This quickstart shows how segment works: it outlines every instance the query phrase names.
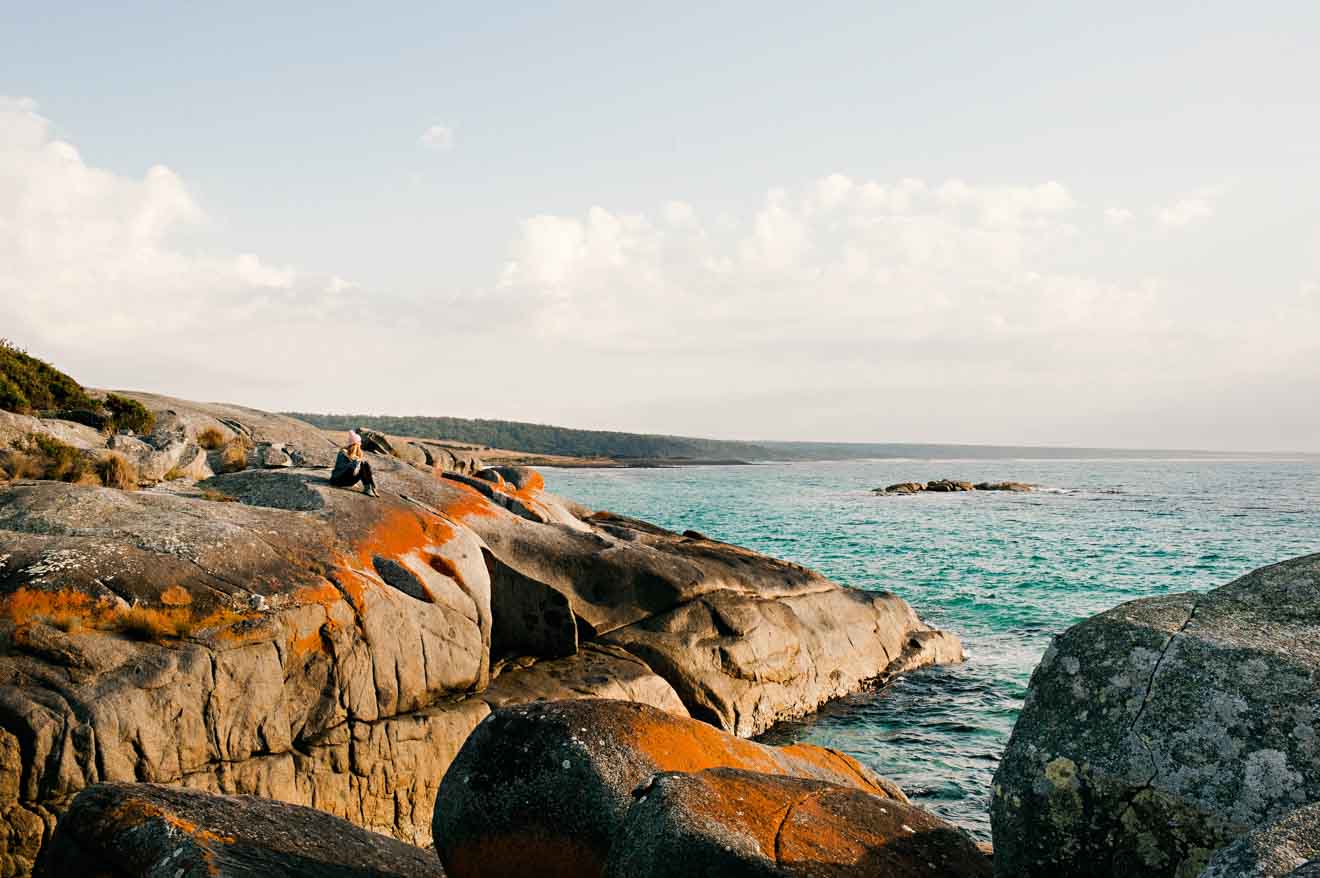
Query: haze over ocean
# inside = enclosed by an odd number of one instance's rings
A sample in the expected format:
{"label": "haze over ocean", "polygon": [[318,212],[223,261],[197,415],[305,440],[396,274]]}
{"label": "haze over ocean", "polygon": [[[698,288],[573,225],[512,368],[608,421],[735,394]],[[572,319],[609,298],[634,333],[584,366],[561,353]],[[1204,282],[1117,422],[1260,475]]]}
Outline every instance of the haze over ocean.
{"label": "haze over ocean", "polygon": [[[1020,708],[1028,679],[1051,637],[1083,618],[1134,598],[1171,592],[1207,590],[1263,565],[1320,549],[1320,461],[1314,460],[888,460],[664,469],[544,470],[549,489],[598,508],[644,518],[675,530],[696,529],[710,536],[808,565],[849,586],[896,591],[930,622],[962,636],[970,657],[965,665],[927,669],[905,676],[883,692],[860,695],[826,706],[818,715],[773,729],[772,741],[804,740],[845,750],[901,785],[914,801],[989,839],[987,808],[992,775]],[[985,492],[877,498],[869,489],[904,480],[943,478],[1032,481],[1048,489],[1028,494]]]}

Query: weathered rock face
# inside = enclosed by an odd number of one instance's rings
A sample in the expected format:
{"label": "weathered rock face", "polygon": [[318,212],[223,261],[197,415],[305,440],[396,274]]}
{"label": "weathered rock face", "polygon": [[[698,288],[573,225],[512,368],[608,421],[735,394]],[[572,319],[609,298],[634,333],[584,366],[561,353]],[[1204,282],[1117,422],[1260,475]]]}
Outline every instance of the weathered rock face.
{"label": "weathered rock face", "polygon": [[525,875],[531,862],[542,876],[588,876],[601,874],[613,837],[632,801],[632,791],[656,772],[728,767],[823,780],[904,802],[902,791],[839,752],[806,745],[775,748],[740,739],[700,722],[634,703],[606,699],[519,706],[498,710],[473,733],[443,779],[433,818],[433,836],[448,875],[493,877]]}
{"label": "weathered rock face", "polygon": [[724,878],[761,878],[879,876],[890,878],[990,878],[991,861],[965,832],[915,806],[851,788],[815,780],[720,768],[693,773],[660,773],[634,792],[634,801],[614,838],[604,873],[607,878],[664,878],[683,875],[709,875]]}
{"label": "weathered rock face", "polygon": [[41,856],[34,874],[42,878],[64,878],[77,875],[131,878],[142,876],[286,876],[292,878],[443,878],[443,871],[432,853],[368,831],[319,811],[255,797],[216,796],[148,784],[97,785],[78,794]]}
{"label": "weathered rock face", "polygon": [[713,593],[607,635],[604,639],[634,652],[673,684],[694,716],[741,735],[756,735],[783,719],[809,713],[828,700],[858,690],[864,683],[925,664],[960,661],[964,653],[957,639],[939,632],[925,632],[909,605],[891,594],[830,589],[819,593],[771,599],[725,591]]}
{"label": "weathered rock face", "polygon": [[[428,844],[438,781],[472,729],[496,706],[550,698],[621,697],[680,714],[690,710],[744,735],[910,664],[959,658],[956,641],[926,627],[900,599],[845,590],[809,570],[714,541],[580,508],[545,491],[539,473],[517,468],[493,469],[478,478],[419,467],[392,456],[371,455],[381,499],[327,485],[336,445],[321,432],[288,418],[237,408],[130,393],[158,416],[153,435],[124,441],[158,466],[189,460],[209,474],[198,437],[211,429],[252,449],[252,468],[193,482],[188,475],[133,493],[55,483],[24,483],[0,492],[0,755],[0,876],[25,874],[58,815],[79,791],[100,782],[151,781],[228,794],[256,794],[317,808],[416,845]],[[711,628],[684,635],[675,625],[706,614]]]}
{"label": "weathered rock face", "polygon": [[1320,804],[1311,804],[1291,812],[1270,824],[1252,832],[1217,852],[1199,878],[1284,878],[1313,859],[1320,858]]}
{"label": "weathered rock face", "polygon": [[1320,707],[1316,670],[1320,667],[1320,555],[1311,555],[1261,569],[1206,594],[1179,594],[1130,602],[1077,625],[1055,640],[1033,676],[1029,694],[996,776],[992,804],[996,870],[1003,876],[1185,876],[1199,874],[1213,851],[1303,803],[1320,800],[1320,750],[1315,746]]}

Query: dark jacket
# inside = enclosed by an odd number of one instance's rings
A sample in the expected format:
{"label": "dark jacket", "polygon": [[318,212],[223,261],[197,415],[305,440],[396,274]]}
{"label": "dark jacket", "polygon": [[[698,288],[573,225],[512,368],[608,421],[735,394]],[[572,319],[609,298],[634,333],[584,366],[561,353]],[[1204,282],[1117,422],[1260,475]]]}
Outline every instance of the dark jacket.
{"label": "dark jacket", "polygon": [[346,486],[356,483],[360,467],[363,461],[351,459],[345,450],[341,449],[338,454],[330,478],[331,484],[337,486]]}

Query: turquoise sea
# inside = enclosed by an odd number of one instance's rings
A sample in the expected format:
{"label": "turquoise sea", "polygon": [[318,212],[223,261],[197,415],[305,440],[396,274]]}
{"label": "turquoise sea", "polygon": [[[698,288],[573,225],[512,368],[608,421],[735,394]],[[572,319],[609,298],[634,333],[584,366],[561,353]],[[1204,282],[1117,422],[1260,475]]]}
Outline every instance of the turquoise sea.
{"label": "turquoise sea", "polygon": [[[971,657],[965,665],[919,671],[880,691],[835,702],[807,720],[780,725],[766,736],[776,742],[803,740],[843,749],[900,784],[915,801],[987,839],[990,781],[1021,704],[1030,674],[1051,638],[1078,620],[1127,600],[1166,592],[1210,589],[1264,564],[1320,550],[1320,460],[1003,460],[891,460],[660,469],[544,470],[549,488],[593,507],[640,517],[676,530],[693,528],[714,537],[812,566],[839,582],[863,589],[890,589],[908,600],[927,621],[961,635]],[[988,493],[877,497],[869,489],[901,481],[946,477],[974,481],[1018,480],[1046,487],[1032,494]]]}

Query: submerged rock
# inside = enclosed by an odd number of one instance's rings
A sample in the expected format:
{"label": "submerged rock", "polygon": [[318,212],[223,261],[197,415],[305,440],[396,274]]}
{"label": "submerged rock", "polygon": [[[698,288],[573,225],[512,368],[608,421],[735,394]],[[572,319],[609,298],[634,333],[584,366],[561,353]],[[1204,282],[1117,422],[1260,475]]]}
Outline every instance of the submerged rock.
{"label": "submerged rock", "polygon": [[991,809],[997,873],[1004,876],[1185,876],[1198,874],[1215,850],[1305,803],[1320,800],[1320,752],[1315,743],[1320,719],[1320,554],[1262,568],[1206,594],[1177,594],[1132,601],[1076,625],[1055,640],[1033,675],[1027,699],[995,777]]}
{"label": "submerged rock", "polygon": [[991,878],[991,861],[964,831],[913,805],[853,788],[816,780],[719,768],[690,773],[660,773],[634,792],[635,801],[615,836],[604,873],[607,878],[665,878],[698,875],[745,878],[869,878],[874,875],[889,878]]}
{"label": "submerged rock", "polygon": [[471,736],[443,779],[433,818],[433,837],[448,875],[492,878],[527,875],[530,862],[541,876],[589,876],[601,874],[614,837],[632,801],[632,791],[657,772],[729,767],[826,781],[903,802],[907,799],[895,785],[878,777],[844,754],[804,744],[777,748],[742,740],[698,721],[679,717],[644,705],[612,700],[585,700],[513,707],[495,711]]}
{"label": "submerged rock", "polygon": [[225,796],[147,784],[112,784],[89,787],[75,798],[40,857],[33,875],[41,878],[92,875],[110,878],[139,878],[143,876],[284,876],[288,878],[443,878],[443,870],[430,852],[363,829],[320,811],[251,796]]}

